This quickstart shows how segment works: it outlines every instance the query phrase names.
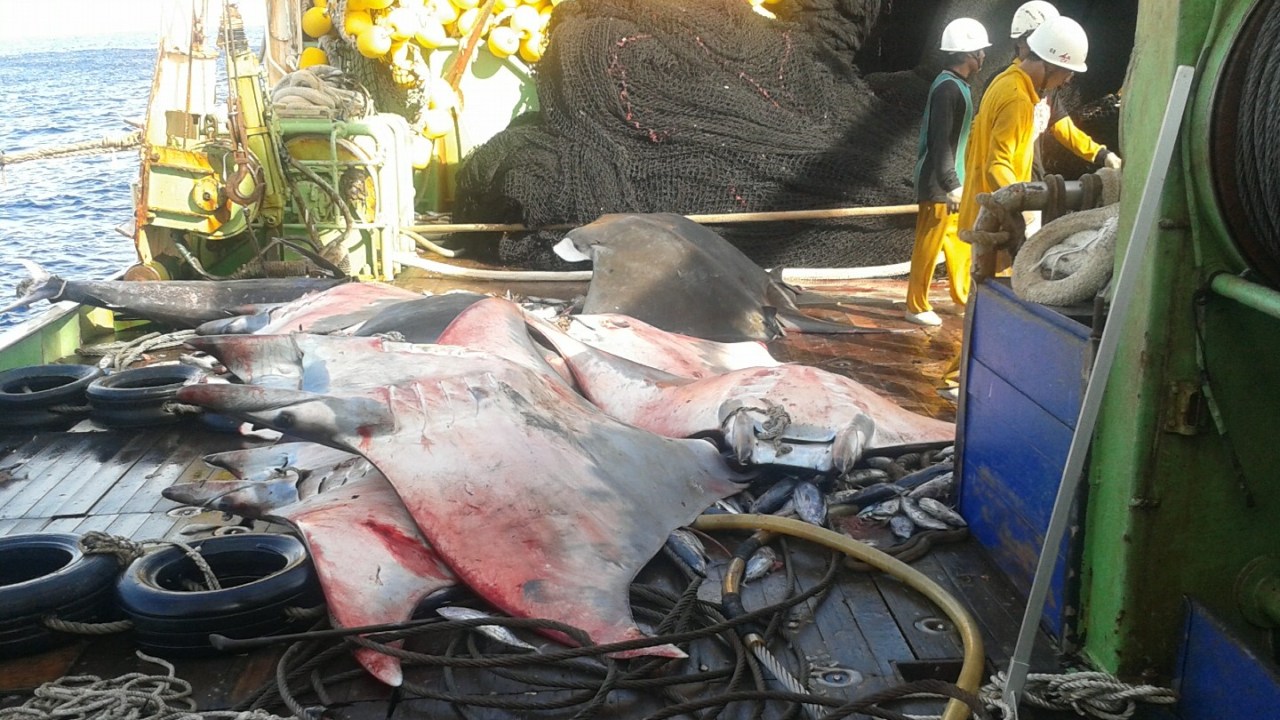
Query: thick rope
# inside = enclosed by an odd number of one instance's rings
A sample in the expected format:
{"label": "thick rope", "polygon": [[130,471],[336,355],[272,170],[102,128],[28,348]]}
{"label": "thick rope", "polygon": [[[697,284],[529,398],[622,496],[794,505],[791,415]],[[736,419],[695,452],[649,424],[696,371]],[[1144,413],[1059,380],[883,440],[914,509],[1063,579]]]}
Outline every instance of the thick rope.
{"label": "thick rope", "polygon": [[208,563],[194,547],[180,541],[164,540],[149,540],[135,541],[125,537],[112,535],[99,531],[89,531],[80,540],[80,545],[84,554],[113,554],[124,568],[150,550],[161,546],[174,546],[180,548],[202,573],[205,581],[205,590],[221,590],[221,586]]}
{"label": "thick rope", "polygon": [[62,620],[53,615],[42,619],[42,623],[49,629],[69,634],[88,635],[92,636],[113,634],[133,629],[133,623],[129,620],[99,623],[91,623]]}
{"label": "thick rope", "polygon": [[34,691],[33,697],[20,706],[0,709],[0,720],[93,720],[110,719],[133,720],[297,720],[296,716],[285,718],[260,710],[238,711],[197,711],[195,701],[191,698],[192,686],[188,681],[176,677],[174,665],[137,651],[137,656],[144,661],[165,668],[165,675],[150,675],[143,673],[129,673],[109,680],[90,675],[66,676],[42,685]]}
{"label": "thick rope", "polygon": [[[1101,672],[1074,672],[1062,674],[1033,673],[1028,676],[1022,698],[1027,704],[1049,710],[1072,711],[1079,715],[1107,720],[1128,720],[1137,709],[1137,702],[1169,705],[1176,702],[1177,696],[1173,690],[1147,685],[1133,685],[1122,682],[1114,676]],[[1014,716],[1002,693],[1006,678],[1004,672],[993,675],[990,682],[981,688],[980,695],[988,708],[1006,718]]]}
{"label": "thick rope", "polygon": [[[1098,293],[1113,273],[1119,208],[1119,203],[1068,214],[1047,224],[1023,245],[1013,261],[1012,285],[1014,292],[1024,300],[1051,305],[1066,305],[1087,301]],[[1064,277],[1046,276],[1044,266],[1053,271],[1053,260],[1068,252],[1076,254],[1082,259],[1072,259],[1079,268]],[[1089,238],[1081,247],[1074,247],[1072,238],[1082,233],[1091,233]]]}
{"label": "thick rope", "polygon": [[31,161],[68,157],[88,156],[134,149],[140,146],[142,137],[141,130],[125,136],[105,137],[101,139],[8,154],[0,152],[0,167]]}

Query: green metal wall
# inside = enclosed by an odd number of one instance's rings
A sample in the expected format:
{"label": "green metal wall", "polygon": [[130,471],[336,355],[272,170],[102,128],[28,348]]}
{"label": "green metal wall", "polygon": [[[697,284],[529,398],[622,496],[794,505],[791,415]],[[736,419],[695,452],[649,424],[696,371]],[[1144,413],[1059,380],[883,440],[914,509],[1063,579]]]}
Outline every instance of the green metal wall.
{"label": "green metal wall", "polygon": [[[1084,652],[1099,667],[1125,675],[1170,676],[1184,595],[1194,596],[1259,643],[1269,642],[1269,633],[1248,626],[1237,609],[1232,589],[1241,568],[1257,555],[1280,552],[1280,431],[1280,352],[1280,323],[1219,297],[1207,300],[1203,336],[1214,390],[1228,434],[1221,436],[1196,398],[1204,383],[1197,354],[1195,297],[1214,271],[1239,272],[1244,267],[1225,233],[1208,187],[1207,139],[1214,79],[1232,38],[1254,0],[1142,0],[1135,47],[1123,98],[1121,129],[1126,162],[1120,240],[1129,238],[1177,64],[1198,65],[1197,84],[1162,200],[1151,253],[1145,258],[1131,316],[1121,320],[1123,337],[1104,402],[1090,468],[1082,588]],[[1227,438],[1237,454],[1244,478],[1234,469]]]}

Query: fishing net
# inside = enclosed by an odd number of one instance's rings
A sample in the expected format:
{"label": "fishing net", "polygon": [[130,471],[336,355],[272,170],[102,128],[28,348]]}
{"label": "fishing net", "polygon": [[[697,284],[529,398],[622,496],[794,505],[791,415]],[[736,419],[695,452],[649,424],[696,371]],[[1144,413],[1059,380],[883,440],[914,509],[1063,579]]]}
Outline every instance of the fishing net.
{"label": "fishing net", "polygon": [[[608,212],[719,213],[912,203],[911,175],[920,110],[881,101],[853,69],[850,56],[840,56],[799,24],[773,21],[755,14],[743,0],[577,0],[559,5],[535,79],[541,111],[523,118],[473,152],[460,169],[455,221],[515,221],[533,225],[589,222]],[[833,222],[725,226],[717,229],[761,265],[816,266],[869,265],[904,261],[911,251],[913,217]],[[556,235],[544,232],[502,241],[502,260],[524,265],[556,265],[546,247]],[[863,9],[863,33],[878,2],[842,3]],[[858,33],[846,33],[846,42],[855,43]]]}
{"label": "fishing net", "polygon": [[[987,23],[993,43],[984,77],[1005,69],[1013,50],[1005,29],[1020,0],[786,0],[770,6],[780,19],[761,18],[743,0],[576,0],[558,5],[549,33],[550,43],[534,74],[541,112],[527,114],[469,155],[460,169],[454,219],[460,222],[521,222],[534,227],[561,223],[582,224],[611,212],[719,213],[904,204],[915,201],[911,182],[920,120],[928,89],[942,58],[932,47],[948,19],[967,14]],[[831,267],[891,264],[908,260],[913,242],[914,215],[856,220],[726,225],[714,228],[762,266]],[[558,269],[565,266],[548,249],[562,233],[545,231],[504,237],[494,246],[501,261],[521,266]],[[863,77],[853,62],[882,71]]]}

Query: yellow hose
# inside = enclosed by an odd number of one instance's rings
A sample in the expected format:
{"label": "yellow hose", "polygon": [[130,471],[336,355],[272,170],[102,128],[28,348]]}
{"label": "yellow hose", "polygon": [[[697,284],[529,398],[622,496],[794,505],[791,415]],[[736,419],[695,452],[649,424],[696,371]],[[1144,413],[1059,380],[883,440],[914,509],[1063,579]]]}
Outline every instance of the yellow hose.
{"label": "yellow hose", "polygon": [[[943,610],[959,631],[964,649],[963,663],[956,685],[962,689],[977,694],[981,682],[984,663],[983,643],[974,621],[965,607],[928,577],[906,564],[874,548],[845,536],[798,520],[766,515],[742,514],[701,515],[693,524],[694,528],[705,531],[722,530],[761,530],[798,537],[844,553],[848,556],[868,564],[897,578],[921,593]],[[968,706],[954,699],[949,701],[941,720],[966,720],[970,714]]]}

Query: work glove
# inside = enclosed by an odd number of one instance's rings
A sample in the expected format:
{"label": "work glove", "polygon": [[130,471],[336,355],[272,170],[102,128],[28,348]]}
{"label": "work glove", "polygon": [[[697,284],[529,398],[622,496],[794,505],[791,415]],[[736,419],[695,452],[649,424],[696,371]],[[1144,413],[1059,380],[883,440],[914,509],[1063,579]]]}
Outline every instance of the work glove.
{"label": "work glove", "polygon": [[1115,170],[1120,170],[1122,165],[1122,160],[1120,156],[1113,152],[1109,152],[1105,158],[1104,163],[1105,167]]}
{"label": "work glove", "polygon": [[946,196],[946,202],[949,214],[958,212],[963,192],[963,186],[959,186],[948,192]]}

